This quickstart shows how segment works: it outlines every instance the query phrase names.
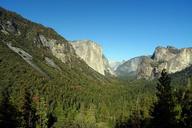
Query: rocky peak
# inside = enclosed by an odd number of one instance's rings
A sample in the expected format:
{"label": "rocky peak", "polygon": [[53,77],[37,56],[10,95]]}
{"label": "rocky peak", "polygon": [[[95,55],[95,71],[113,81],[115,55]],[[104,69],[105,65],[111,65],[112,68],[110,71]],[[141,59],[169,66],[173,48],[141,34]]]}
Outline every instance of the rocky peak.
{"label": "rocky peak", "polygon": [[72,41],[70,42],[75,50],[76,54],[82,59],[92,68],[96,71],[103,75],[105,75],[105,71],[109,72],[109,70],[111,71],[108,64],[108,60],[104,57],[101,46],[100,47],[97,43],[90,40],[78,40],[76,41]]}
{"label": "rocky peak", "polygon": [[131,59],[127,61],[123,64],[119,66],[116,70],[117,75],[123,75],[127,76],[134,75],[138,78],[147,78],[145,79],[156,77],[154,76],[159,76],[158,73],[160,73],[161,70],[165,69],[169,72],[167,73],[174,73],[182,70],[192,65],[192,48],[186,48],[178,49],[174,47],[170,46],[166,46],[168,47],[158,47],[156,48],[152,57],[138,57]]}
{"label": "rocky peak", "polygon": [[167,61],[175,57],[180,51],[180,50],[174,47],[170,46],[164,47],[159,47],[161,46],[157,47],[156,47],[155,51],[152,57],[152,59],[156,60],[157,61],[163,61],[161,60]]}
{"label": "rocky peak", "polygon": [[156,48],[153,56],[154,62],[160,63],[158,65],[158,66],[160,69],[165,68],[171,73],[173,73],[181,70],[192,64],[192,58],[191,60],[192,54],[192,48],[185,48],[179,49],[172,47],[168,46],[167,48],[163,47],[159,48]]}

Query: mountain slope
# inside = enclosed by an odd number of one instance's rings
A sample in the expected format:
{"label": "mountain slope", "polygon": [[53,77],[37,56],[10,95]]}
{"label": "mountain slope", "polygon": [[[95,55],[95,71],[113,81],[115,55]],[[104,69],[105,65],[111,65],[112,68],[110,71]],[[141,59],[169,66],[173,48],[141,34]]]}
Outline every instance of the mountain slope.
{"label": "mountain slope", "polygon": [[[145,82],[149,86],[137,84],[136,83],[125,86],[124,83],[112,78],[108,78],[100,74],[91,68],[82,60],[77,56],[73,47],[68,41],[56,33],[53,29],[45,27],[42,25],[29,21],[17,14],[0,8],[0,88],[0,123],[10,121],[3,118],[7,116],[5,112],[10,112],[9,108],[14,108],[15,119],[18,120],[17,127],[23,128],[27,127],[24,118],[26,108],[26,105],[32,108],[35,112],[36,119],[34,124],[38,127],[48,124],[51,126],[58,128],[65,127],[77,127],[88,128],[92,127],[101,128],[109,128],[115,126],[116,120],[122,117],[126,118],[131,115],[132,111],[139,101],[143,107],[145,103],[144,112],[144,116],[148,116],[150,106],[154,100],[152,82]],[[138,91],[137,95],[131,95]],[[46,123],[42,124],[42,118]],[[6,99],[6,106],[4,102]],[[147,97],[143,97],[144,94]],[[10,125],[13,122],[9,122]]]}
{"label": "mountain slope", "polygon": [[[32,62],[37,65],[44,70],[43,68],[47,67],[51,68],[54,64],[57,68],[61,65],[68,65],[70,69],[71,68],[76,67],[76,65],[81,65],[83,66],[78,69],[83,70],[90,72],[90,74],[95,74],[95,76],[102,77],[90,68],[82,61],[78,58],[71,44],[67,42],[64,38],[59,35],[53,30],[51,28],[47,28],[41,25],[32,22],[25,19],[20,16],[13,13],[11,13],[1,8],[1,20],[0,24],[1,28],[1,43],[8,46],[11,50],[11,47],[17,49],[21,49],[17,51],[21,53],[25,53],[24,52],[32,57],[31,62]],[[58,63],[59,61],[60,65],[55,64],[56,63]],[[61,73],[56,70],[55,72]],[[52,63],[52,66],[50,66],[50,63]],[[53,74],[49,74],[47,75],[51,75]],[[56,61],[58,62],[53,62]],[[83,68],[85,69],[80,69]]]}
{"label": "mountain slope", "polygon": [[[113,77],[107,77],[102,75],[86,64],[76,53],[76,51],[70,43],[64,38],[57,34],[54,30],[32,22],[14,13],[1,8],[0,9],[0,92],[0,127],[5,127],[1,124],[13,125],[17,125],[14,127],[24,128],[28,127],[28,123],[34,125],[34,127],[42,127],[40,126],[59,128],[112,128],[121,122],[126,121],[137,112],[142,119],[150,119],[150,109],[156,99],[154,95],[155,91],[155,81],[137,80],[136,79],[129,81],[120,81]],[[138,73],[143,77],[149,76],[146,72],[150,73],[155,56],[151,57],[141,57],[133,59],[134,61],[123,63],[129,66],[128,70],[133,74]],[[100,59],[102,58],[104,69],[110,69],[108,60],[100,53]],[[186,71],[181,72],[182,76],[191,70],[186,69]],[[189,77],[188,73],[185,77]],[[179,77],[175,76],[176,80]],[[28,118],[26,120],[26,114]]]}

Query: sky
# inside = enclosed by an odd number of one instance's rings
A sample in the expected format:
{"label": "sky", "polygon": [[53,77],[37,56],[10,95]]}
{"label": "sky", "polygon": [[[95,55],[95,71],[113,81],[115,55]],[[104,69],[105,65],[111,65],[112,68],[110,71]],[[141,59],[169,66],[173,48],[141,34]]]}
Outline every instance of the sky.
{"label": "sky", "polygon": [[149,55],[153,54],[155,47],[160,46],[168,46],[166,45],[174,46],[178,48],[188,47],[192,47],[192,0],[0,0],[0,6],[9,10],[16,12],[26,18],[33,21],[55,29],[58,33],[68,40],[81,40],[88,39],[96,42],[102,46],[105,56],[110,60],[118,61],[125,60],[142,55]]}

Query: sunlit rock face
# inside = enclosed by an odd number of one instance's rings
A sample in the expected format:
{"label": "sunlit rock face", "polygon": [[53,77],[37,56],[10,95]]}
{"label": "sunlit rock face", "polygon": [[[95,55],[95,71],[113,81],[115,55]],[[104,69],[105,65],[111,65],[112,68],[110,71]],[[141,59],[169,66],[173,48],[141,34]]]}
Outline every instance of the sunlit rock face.
{"label": "sunlit rock face", "polygon": [[153,57],[154,57],[154,61],[160,62],[159,63],[159,65],[157,65],[160,71],[161,70],[164,68],[167,69],[168,72],[170,73],[174,73],[178,71],[180,71],[184,69],[192,64],[192,48],[186,48],[178,49],[171,47],[164,48],[164,47],[159,48],[158,46],[155,51]]}
{"label": "sunlit rock face", "polygon": [[115,76],[116,75],[110,64],[108,59],[103,55],[104,69],[105,74],[109,74]]}
{"label": "sunlit rock face", "polygon": [[151,57],[149,56],[143,56],[134,58],[127,61],[123,64],[118,67],[115,72],[119,76],[134,76],[138,78],[138,79],[143,78],[149,79],[150,78],[154,78],[155,76],[159,76],[161,70],[166,69],[168,73],[174,73],[182,70],[192,65],[192,48],[186,48],[178,49],[173,47],[167,46],[169,47],[158,47],[156,48],[154,53]]}
{"label": "sunlit rock face", "polygon": [[75,54],[75,52],[73,48],[70,43],[57,40],[53,39],[46,38],[45,36],[41,35],[39,35],[35,40],[34,42],[37,43],[37,46],[40,47],[40,43],[42,47],[46,47],[49,48],[54,56],[59,59],[64,63],[67,61],[70,61],[70,57],[74,56]]}
{"label": "sunlit rock face", "polygon": [[155,61],[168,61],[176,56],[180,51],[180,50],[170,46],[166,47],[168,48],[162,47],[158,47],[156,48],[152,57]]}
{"label": "sunlit rock face", "polygon": [[111,71],[108,65],[108,61],[103,55],[102,49],[101,46],[100,46],[96,43],[92,41],[88,40],[77,40],[79,41],[74,41],[70,42],[75,50],[76,54],[82,59],[92,68],[96,71],[103,75],[105,75],[105,71],[110,72],[111,72]]}
{"label": "sunlit rock face", "polygon": [[137,69],[137,77],[138,79],[143,78],[148,79],[153,77],[153,70],[152,63],[153,61],[150,57],[146,56],[144,57],[142,57],[139,65]]}

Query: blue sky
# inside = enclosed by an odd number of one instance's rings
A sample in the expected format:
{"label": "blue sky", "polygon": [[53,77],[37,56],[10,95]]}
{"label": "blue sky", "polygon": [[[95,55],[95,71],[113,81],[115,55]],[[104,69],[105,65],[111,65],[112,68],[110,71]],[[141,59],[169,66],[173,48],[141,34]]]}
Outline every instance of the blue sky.
{"label": "blue sky", "polygon": [[162,46],[171,45],[179,48],[184,47],[192,47],[192,0],[0,0],[0,6],[10,10],[14,11],[31,20],[53,28],[60,34],[69,40],[89,39],[99,43],[103,48],[104,53],[110,60],[126,60],[133,57],[141,55],[149,55],[153,53],[155,47],[160,45]]}

